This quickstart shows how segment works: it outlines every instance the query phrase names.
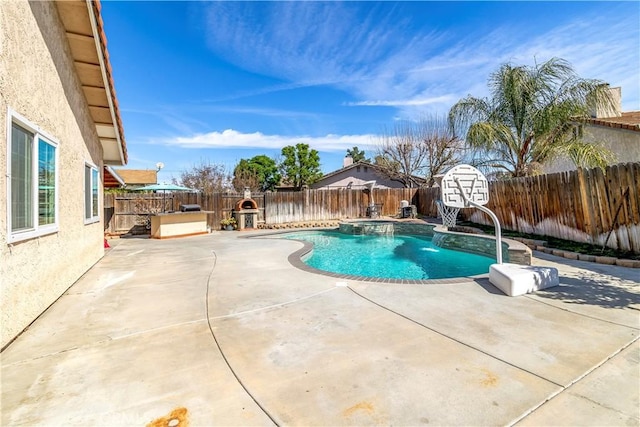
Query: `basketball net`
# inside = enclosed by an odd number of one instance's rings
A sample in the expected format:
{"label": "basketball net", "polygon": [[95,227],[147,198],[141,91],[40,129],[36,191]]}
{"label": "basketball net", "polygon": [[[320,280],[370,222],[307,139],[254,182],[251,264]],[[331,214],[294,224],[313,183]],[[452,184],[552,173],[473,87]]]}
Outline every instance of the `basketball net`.
{"label": "basketball net", "polygon": [[457,216],[459,212],[460,208],[455,208],[449,207],[444,204],[442,200],[436,201],[438,213],[442,220],[444,226],[451,227],[455,227],[456,223]]}

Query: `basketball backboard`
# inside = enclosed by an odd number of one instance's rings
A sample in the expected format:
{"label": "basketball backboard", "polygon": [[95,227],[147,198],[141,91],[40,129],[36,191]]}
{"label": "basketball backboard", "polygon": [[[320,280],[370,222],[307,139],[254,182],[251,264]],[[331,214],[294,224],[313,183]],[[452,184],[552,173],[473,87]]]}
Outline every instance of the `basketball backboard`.
{"label": "basketball backboard", "polygon": [[462,208],[469,207],[461,193],[460,188],[464,191],[467,199],[479,205],[485,205],[488,201],[489,197],[488,188],[488,182],[485,176],[478,170],[472,166],[463,164],[454,167],[447,172],[442,179],[441,188],[442,201],[447,206],[455,208]]}

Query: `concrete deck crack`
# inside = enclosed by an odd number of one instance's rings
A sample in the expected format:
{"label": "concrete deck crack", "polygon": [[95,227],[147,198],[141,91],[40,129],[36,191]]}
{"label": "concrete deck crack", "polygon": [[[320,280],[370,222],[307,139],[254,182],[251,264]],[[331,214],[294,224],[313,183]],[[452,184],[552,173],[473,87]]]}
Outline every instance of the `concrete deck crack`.
{"label": "concrete deck crack", "polygon": [[570,388],[590,374],[627,348],[640,339],[640,336],[634,337],[631,341],[578,377],[565,386],[517,365],[494,355],[486,351],[457,339],[395,311],[384,306],[366,297],[350,287],[348,287],[353,293],[365,300],[381,308],[446,338],[486,355],[492,358],[550,383],[560,388],[550,395],[539,404],[527,411],[521,416],[508,424],[508,426],[513,426],[556,397]]}
{"label": "concrete deck crack", "polygon": [[[611,324],[636,330],[640,330],[640,326],[636,327],[623,324],[593,316],[571,310],[565,307],[559,307],[553,304],[543,301],[538,298],[534,298],[533,296],[525,295],[528,300],[537,302],[559,310],[562,310],[576,315]],[[638,310],[638,309],[632,307],[628,307],[631,309]]]}
{"label": "concrete deck crack", "polygon": [[415,320],[407,316],[382,305],[371,299],[359,293],[349,286],[348,289],[361,298],[381,308],[405,319],[450,340],[486,355],[492,358],[543,380],[559,387],[563,387],[562,385],[548,378],[542,376],[512,363],[488,352],[456,338],[450,336],[440,331]]}
{"label": "concrete deck crack", "polygon": [[240,312],[217,316],[209,317],[210,320],[214,320],[235,317],[271,309],[274,308],[281,307],[289,305],[312,298],[325,293],[332,291],[337,288],[329,288],[321,291],[298,298],[280,303],[270,305]]}
{"label": "concrete deck crack", "polygon": [[[562,388],[556,392],[552,394],[538,405],[526,412],[520,417],[508,424],[508,426],[513,426],[526,418],[546,404],[561,394],[566,391],[598,369],[610,360],[632,345],[640,339],[637,335],[635,338],[602,361],[575,379],[566,386],[562,386]],[[620,413],[620,411],[607,407],[580,394],[575,395],[606,408]]]}
{"label": "concrete deck crack", "polygon": [[206,318],[210,333],[221,357],[238,383],[247,394],[271,421],[276,426],[280,425],[273,416],[259,401],[248,388],[234,369],[231,364],[221,346],[217,338],[209,316],[209,295],[211,282],[217,263],[217,255],[215,251],[212,251],[213,257],[213,263],[207,282],[205,297]]}

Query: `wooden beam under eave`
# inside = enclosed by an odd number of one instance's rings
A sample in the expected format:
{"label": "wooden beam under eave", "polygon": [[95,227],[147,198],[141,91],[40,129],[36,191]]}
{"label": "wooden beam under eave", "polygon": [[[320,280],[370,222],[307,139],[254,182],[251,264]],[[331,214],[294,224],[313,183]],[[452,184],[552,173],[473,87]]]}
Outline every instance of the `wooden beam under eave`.
{"label": "wooden beam under eave", "polygon": [[99,138],[108,138],[112,139],[117,140],[117,133],[115,126],[111,124],[96,123],[96,128]]}
{"label": "wooden beam under eave", "polygon": [[83,91],[87,100],[88,106],[104,107],[109,108],[109,103],[104,88],[98,88],[94,87],[82,86]]}
{"label": "wooden beam under eave", "polygon": [[78,34],[83,34],[91,36],[93,34],[88,13],[86,1],[82,0],[78,1],[67,1],[60,1],[56,4],[61,21],[62,21],[66,31]]}
{"label": "wooden beam under eave", "polygon": [[89,86],[100,87],[104,87],[103,77],[99,64],[92,64],[78,61],[74,61],[74,65],[76,69],[79,78],[82,85]]}
{"label": "wooden beam under eave", "polygon": [[79,61],[87,63],[100,64],[100,61],[96,50],[95,41],[93,37],[69,33],[67,33],[67,37],[71,49],[72,55],[75,61]]}
{"label": "wooden beam under eave", "polygon": [[110,109],[111,108],[98,106],[89,105],[89,109],[94,122],[99,123],[107,123],[112,124],[113,122]]}

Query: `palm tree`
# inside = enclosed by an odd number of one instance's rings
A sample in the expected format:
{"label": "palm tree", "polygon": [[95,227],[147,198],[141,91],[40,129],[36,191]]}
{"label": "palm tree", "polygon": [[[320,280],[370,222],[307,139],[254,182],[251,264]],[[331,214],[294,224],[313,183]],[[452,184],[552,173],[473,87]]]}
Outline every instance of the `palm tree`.
{"label": "palm tree", "polygon": [[614,105],[613,98],[607,84],[598,80],[579,78],[567,61],[555,57],[546,62],[532,66],[514,66],[506,63],[489,77],[490,98],[481,99],[469,96],[457,102],[449,111],[449,122],[455,132],[466,129],[466,142],[472,148],[476,149],[481,159],[477,164],[500,174],[516,177],[538,174],[540,165],[562,154],[569,156],[578,166],[591,167],[604,167],[612,154],[608,150],[581,141],[580,123],[590,116],[590,112],[600,108],[611,109]]}
{"label": "palm tree", "polygon": [[366,158],[365,153],[365,151],[360,151],[360,149],[356,146],[355,146],[351,149],[347,149],[347,156],[349,156],[353,159],[353,163],[363,162],[370,163],[370,159]]}

